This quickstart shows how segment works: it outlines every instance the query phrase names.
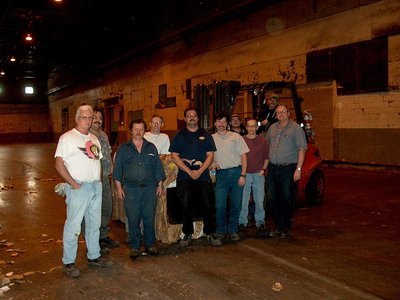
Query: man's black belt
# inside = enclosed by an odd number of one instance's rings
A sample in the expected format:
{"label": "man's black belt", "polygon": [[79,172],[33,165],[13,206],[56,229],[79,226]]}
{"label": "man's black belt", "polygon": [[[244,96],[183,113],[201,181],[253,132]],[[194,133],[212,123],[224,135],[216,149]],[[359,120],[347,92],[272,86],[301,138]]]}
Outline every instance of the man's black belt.
{"label": "man's black belt", "polygon": [[289,166],[296,165],[296,163],[289,163],[277,164],[271,163],[271,165],[278,167],[284,167]]}

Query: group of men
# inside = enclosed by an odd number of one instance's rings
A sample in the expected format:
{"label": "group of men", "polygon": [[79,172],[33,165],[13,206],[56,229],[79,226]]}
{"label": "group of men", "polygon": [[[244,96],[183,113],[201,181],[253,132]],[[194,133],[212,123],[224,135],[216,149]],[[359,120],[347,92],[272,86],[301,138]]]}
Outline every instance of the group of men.
{"label": "group of men", "polygon": [[[257,120],[253,118],[247,119],[245,128],[240,127],[240,116],[230,117],[224,112],[217,114],[215,120],[215,133],[211,135],[207,130],[199,127],[199,117],[195,109],[187,108],[184,113],[186,126],[178,131],[170,143],[168,136],[160,131],[164,121],[162,117],[155,115],[150,120],[150,132],[146,132],[146,123],[141,119],[132,121],[129,127],[132,139],[121,144],[116,154],[114,166],[111,157],[111,149],[107,136],[101,129],[103,115],[99,111],[93,111],[89,105],[82,105],[76,111],[76,127],[60,136],[55,155],[57,171],[67,184],[66,191],[67,216],[63,236],[63,270],[69,277],[79,277],[80,272],[75,265],[79,237],[83,219],[87,252],[88,266],[107,267],[113,264],[103,256],[108,248],[119,247],[118,243],[108,236],[108,224],[111,216],[112,202],[110,185],[111,173],[114,180],[118,197],[124,200],[124,207],[127,217],[129,235],[130,257],[136,260],[141,254],[142,235],[145,251],[150,254],[158,256],[158,251],[154,245],[155,239],[154,221],[157,199],[164,193],[163,182],[165,175],[160,156],[170,154],[178,169],[176,184],[178,199],[181,208],[183,236],[179,244],[184,247],[190,245],[192,241],[194,212],[203,218],[203,231],[210,245],[221,246],[225,239],[240,241],[239,228],[248,225],[248,202],[252,193],[255,204],[255,221],[258,229],[264,228],[265,219],[264,200],[265,193],[264,186],[267,173],[271,208],[276,228],[270,232],[270,236],[288,236],[293,216],[296,182],[300,179],[307,146],[304,133],[298,124],[289,119],[290,113],[286,106],[278,105],[274,111],[278,122],[272,124],[264,137],[256,133],[259,128]],[[229,130],[229,121],[235,123],[234,117],[239,119],[239,133]],[[216,172],[216,182],[214,187],[210,175],[210,169]]]}

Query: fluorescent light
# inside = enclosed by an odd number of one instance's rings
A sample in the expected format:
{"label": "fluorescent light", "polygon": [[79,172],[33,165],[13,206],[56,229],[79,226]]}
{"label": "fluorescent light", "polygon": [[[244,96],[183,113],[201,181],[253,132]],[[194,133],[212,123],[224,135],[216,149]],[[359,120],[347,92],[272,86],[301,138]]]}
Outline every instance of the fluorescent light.
{"label": "fluorescent light", "polygon": [[33,94],[34,92],[34,88],[31,86],[26,86],[25,89],[25,94]]}

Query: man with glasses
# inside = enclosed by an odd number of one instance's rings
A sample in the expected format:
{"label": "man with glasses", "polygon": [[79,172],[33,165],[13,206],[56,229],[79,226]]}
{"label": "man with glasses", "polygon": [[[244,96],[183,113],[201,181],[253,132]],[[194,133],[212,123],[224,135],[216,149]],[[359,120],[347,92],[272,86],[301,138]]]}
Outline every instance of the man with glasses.
{"label": "man with glasses", "polygon": [[111,148],[107,134],[102,130],[103,119],[103,115],[101,111],[97,109],[94,110],[93,118],[92,127],[91,125],[90,133],[94,134],[99,140],[101,146],[101,150],[103,157],[101,160],[102,172],[102,215],[100,231],[100,245],[102,249],[102,253],[109,252],[108,248],[116,248],[120,246],[118,242],[113,240],[108,234],[110,229],[109,224],[111,218],[112,212],[112,198],[111,185],[110,183],[113,165],[111,154]]}
{"label": "man with glasses", "polygon": [[213,188],[209,173],[209,167],[213,161],[216,148],[213,140],[210,134],[204,128],[199,128],[198,123],[199,119],[196,110],[187,107],[184,113],[186,127],[177,132],[171,142],[170,151],[172,155],[172,159],[179,169],[177,177],[177,191],[182,213],[183,223],[182,231],[184,236],[180,242],[181,247],[185,247],[191,245],[192,235],[194,231],[193,224],[193,212],[198,206],[200,211],[204,226],[203,230],[207,237],[208,242],[214,246],[220,246],[221,242],[215,234],[214,209],[212,199]]}
{"label": "man with glasses", "polygon": [[279,104],[276,108],[276,113],[278,121],[271,126],[268,131],[266,137],[269,143],[268,185],[269,189],[272,213],[274,218],[276,228],[269,233],[269,237],[274,237],[279,236],[283,238],[289,237],[295,210],[295,200],[297,187],[297,183],[301,178],[301,173],[307,148],[307,144],[304,131],[297,123],[289,119],[290,115],[289,109],[284,104]]}
{"label": "man with glasses", "polygon": [[75,118],[76,126],[72,129],[62,135],[59,140],[55,154],[55,168],[62,178],[67,182],[66,193],[67,218],[64,226],[63,239],[63,271],[67,276],[75,278],[80,276],[80,271],[76,268],[75,263],[78,246],[78,240],[81,230],[81,224],[84,217],[85,219],[85,238],[87,249],[87,253],[88,265],[94,267],[107,267],[113,264],[103,258],[100,253],[99,236],[99,230],[101,222],[102,185],[100,176],[101,170],[100,158],[102,160],[102,155],[100,143],[97,137],[89,132],[93,118],[93,109],[88,105],[83,105],[77,109]]}
{"label": "man with glasses", "polygon": [[170,142],[168,135],[160,132],[162,127],[164,126],[164,122],[163,117],[157,115],[153,115],[151,118],[150,125],[150,131],[145,133],[144,138],[148,141],[152,143],[156,146],[159,155],[166,155],[170,154],[169,150]]}
{"label": "man with glasses", "polygon": [[246,122],[247,135],[243,136],[243,138],[250,150],[246,155],[247,159],[246,182],[243,189],[242,206],[239,218],[239,228],[243,233],[247,226],[248,220],[248,211],[250,195],[252,191],[255,206],[254,215],[256,223],[257,233],[264,233],[265,218],[264,201],[265,191],[264,187],[265,183],[265,176],[267,172],[268,160],[268,154],[269,148],[267,140],[263,137],[256,134],[257,128],[258,130],[257,120],[253,118],[249,118]]}

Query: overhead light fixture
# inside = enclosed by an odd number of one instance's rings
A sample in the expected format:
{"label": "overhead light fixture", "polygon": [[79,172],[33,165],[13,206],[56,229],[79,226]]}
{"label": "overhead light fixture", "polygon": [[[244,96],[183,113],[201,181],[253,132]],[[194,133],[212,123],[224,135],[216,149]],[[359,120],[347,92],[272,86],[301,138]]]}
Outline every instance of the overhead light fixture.
{"label": "overhead light fixture", "polygon": [[11,56],[10,60],[11,62],[15,62],[16,60],[17,59],[13,56]]}
{"label": "overhead light fixture", "polygon": [[62,0],[53,0],[56,2],[62,2]]}
{"label": "overhead light fixture", "polygon": [[5,75],[5,71],[1,70],[0,73],[1,76],[4,76]]}
{"label": "overhead light fixture", "polygon": [[29,95],[34,94],[34,88],[31,86],[25,86],[25,94],[31,94]]}
{"label": "overhead light fixture", "polygon": [[33,39],[31,34],[29,32],[27,35],[26,33],[25,40],[28,41],[32,41]]}

